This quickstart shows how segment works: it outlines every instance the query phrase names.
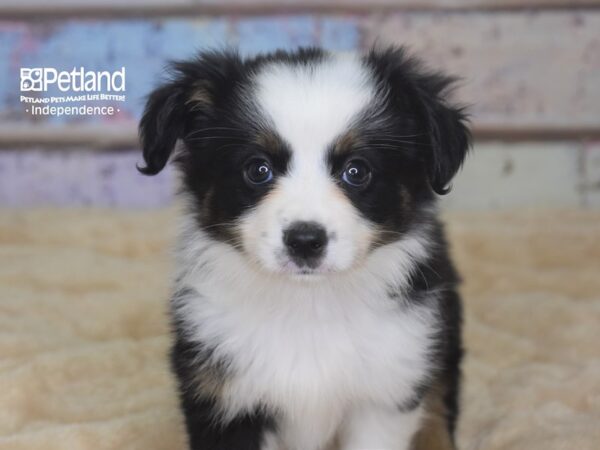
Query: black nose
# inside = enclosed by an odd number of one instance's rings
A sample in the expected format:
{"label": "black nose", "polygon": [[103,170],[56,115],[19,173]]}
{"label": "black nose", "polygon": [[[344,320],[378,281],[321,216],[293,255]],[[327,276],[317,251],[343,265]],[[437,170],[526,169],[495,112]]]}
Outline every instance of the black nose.
{"label": "black nose", "polygon": [[283,239],[289,253],[298,265],[307,265],[310,267],[315,267],[319,259],[324,253],[327,242],[327,237],[326,230],[320,224],[313,222],[295,222],[284,232]]}

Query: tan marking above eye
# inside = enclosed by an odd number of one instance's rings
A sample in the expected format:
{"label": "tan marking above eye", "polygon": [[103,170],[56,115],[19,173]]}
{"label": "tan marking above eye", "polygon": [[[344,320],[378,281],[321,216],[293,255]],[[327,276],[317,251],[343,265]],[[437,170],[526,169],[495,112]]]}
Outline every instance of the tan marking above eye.
{"label": "tan marking above eye", "polygon": [[334,154],[342,154],[350,151],[355,148],[359,141],[358,131],[354,129],[350,129],[337,139],[334,145],[333,150]]}
{"label": "tan marking above eye", "polygon": [[258,134],[254,140],[256,144],[268,152],[277,152],[283,145],[282,141],[276,133],[267,131],[263,131]]}

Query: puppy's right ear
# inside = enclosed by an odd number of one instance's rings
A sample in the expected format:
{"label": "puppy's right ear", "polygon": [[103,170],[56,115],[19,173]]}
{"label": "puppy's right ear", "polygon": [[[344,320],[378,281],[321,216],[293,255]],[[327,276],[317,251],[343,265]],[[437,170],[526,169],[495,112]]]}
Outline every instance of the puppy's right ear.
{"label": "puppy's right ear", "polygon": [[155,175],[164,168],[179,138],[185,140],[186,133],[199,118],[211,116],[217,99],[230,94],[235,88],[242,76],[244,64],[237,52],[230,50],[225,51],[208,51],[200,53],[196,58],[188,61],[176,62],[171,65],[171,79],[153,92],[149,97],[139,127],[139,134],[146,166],[137,168],[140,172],[147,175]]}
{"label": "puppy's right ear", "polygon": [[160,172],[165,166],[179,138],[183,137],[185,117],[185,106],[184,90],[180,84],[175,81],[171,81],[155,90],[149,97],[139,126],[139,136],[143,151],[143,156],[145,163],[145,167],[137,167],[142,174],[149,175],[154,175]]}

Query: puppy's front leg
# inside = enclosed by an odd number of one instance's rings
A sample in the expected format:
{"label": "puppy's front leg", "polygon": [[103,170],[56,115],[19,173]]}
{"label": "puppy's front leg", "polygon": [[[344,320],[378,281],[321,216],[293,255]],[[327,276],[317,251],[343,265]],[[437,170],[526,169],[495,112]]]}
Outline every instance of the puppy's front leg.
{"label": "puppy's front leg", "polygon": [[422,417],[422,408],[418,407],[411,411],[404,412],[394,407],[374,405],[357,407],[349,414],[342,427],[339,438],[340,450],[409,450],[414,436],[419,428]]}
{"label": "puppy's front leg", "polygon": [[449,425],[447,409],[443,399],[443,390],[438,386],[430,390],[423,403],[425,412],[421,426],[414,439],[412,450],[456,450],[452,434]]}
{"label": "puppy's front leg", "polygon": [[254,411],[240,414],[231,420],[224,421],[220,412],[219,401],[224,375],[204,361],[202,348],[180,337],[176,341],[171,353],[173,370],[178,381],[180,401],[184,417],[191,450],[264,450],[267,435],[273,427],[273,422],[270,416],[261,410]]}
{"label": "puppy's front leg", "polygon": [[189,440],[189,449],[194,450],[264,450],[266,444],[267,434],[270,428],[267,418],[260,412],[242,415],[227,423],[223,424],[215,418],[213,402],[189,399],[183,399],[182,403]]}

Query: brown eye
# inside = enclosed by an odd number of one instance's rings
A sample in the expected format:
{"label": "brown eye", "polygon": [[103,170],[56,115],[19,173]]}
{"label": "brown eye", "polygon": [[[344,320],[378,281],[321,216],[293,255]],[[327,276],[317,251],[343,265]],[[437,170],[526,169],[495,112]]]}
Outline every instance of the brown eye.
{"label": "brown eye", "polygon": [[371,169],[367,164],[367,163],[361,160],[353,160],[348,163],[342,175],[342,180],[346,183],[352,186],[357,187],[362,187],[367,185],[371,179],[372,174]]}
{"label": "brown eye", "polygon": [[271,168],[269,164],[266,160],[258,159],[254,159],[248,163],[245,167],[244,174],[246,180],[251,184],[256,185],[260,185],[265,184],[269,182],[273,179],[273,173]]}

